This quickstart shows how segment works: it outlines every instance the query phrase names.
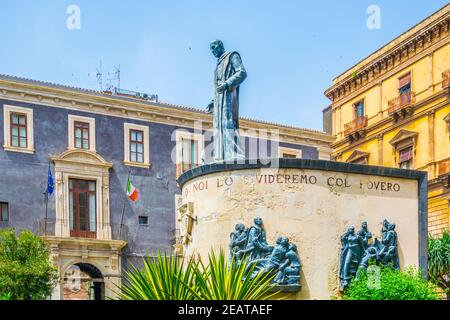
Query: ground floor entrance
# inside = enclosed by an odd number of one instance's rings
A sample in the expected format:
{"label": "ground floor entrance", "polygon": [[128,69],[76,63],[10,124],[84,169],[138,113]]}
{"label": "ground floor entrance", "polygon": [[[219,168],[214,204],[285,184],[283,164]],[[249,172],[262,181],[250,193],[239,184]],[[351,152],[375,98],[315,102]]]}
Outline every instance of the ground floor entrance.
{"label": "ground floor entrance", "polygon": [[98,268],[88,263],[77,263],[72,266],[64,273],[62,281],[63,296],[63,300],[105,300],[105,288],[103,276]]}
{"label": "ground floor entrance", "polygon": [[72,238],[47,236],[43,238],[49,245],[53,262],[58,267],[60,274],[60,279],[51,296],[51,300],[102,300],[111,298],[115,299],[117,288],[121,283],[121,251],[127,242],[120,240],[102,240],[87,238]]}

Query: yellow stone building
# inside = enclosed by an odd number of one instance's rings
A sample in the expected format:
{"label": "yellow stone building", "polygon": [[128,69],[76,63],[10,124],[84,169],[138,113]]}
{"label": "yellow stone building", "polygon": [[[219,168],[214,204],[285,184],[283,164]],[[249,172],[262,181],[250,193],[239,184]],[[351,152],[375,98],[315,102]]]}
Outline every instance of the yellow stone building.
{"label": "yellow stone building", "polygon": [[333,103],[324,110],[324,127],[329,129],[335,137],[332,157],[338,161],[392,167],[407,168],[428,171],[428,179],[429,233],[439,234],[450,225],[449,208],[450,192],[450,4],[449,4],[390,42],[333,80],[333,85],[324,93]]}

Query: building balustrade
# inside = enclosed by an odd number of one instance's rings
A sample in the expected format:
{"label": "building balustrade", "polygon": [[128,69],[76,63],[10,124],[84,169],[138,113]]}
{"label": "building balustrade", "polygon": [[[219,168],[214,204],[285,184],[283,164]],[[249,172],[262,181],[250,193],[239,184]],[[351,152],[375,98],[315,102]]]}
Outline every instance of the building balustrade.
{"label": "building balustrade", "polygon": [[356,140],[364,136],[365,134],[366,129],[367,125],[367,120],[368,120],[367,116],[357,116],[353,121],[349,122],[344,125],[344,135],[352,140]]}
{"label": "building balustrade", "polygon": [[399,118],[403,118],[408,115],[412,115],[414,109],[414,105],[416,101],[416,97],[414,92],[406,92],[389,101],[388,102],[388,114],[394,118],[394,120],[398,120]]}
{"label": "building balustrade", "polygon": [[[57,219],[39,219],[37,222],[37,234],[40,236],[56,236],[56,224],[62,225],[68,222],[63,220]],[[111,227],[111,240],[119,240],[128,241],[128,227],[123,224],[103,224],[104,227],[109,226]],[[77,238],[96,239],[96,237],[86,236],[87,237],[79,236],[73,236],[72,234],[71,238]],[[97,228],[99,225],[97,222]]]}

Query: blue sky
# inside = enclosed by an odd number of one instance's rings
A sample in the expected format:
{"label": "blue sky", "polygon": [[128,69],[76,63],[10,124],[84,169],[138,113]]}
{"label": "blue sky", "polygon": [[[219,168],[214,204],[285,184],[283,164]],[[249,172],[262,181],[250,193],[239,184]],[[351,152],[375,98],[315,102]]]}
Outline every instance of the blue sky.
{"label": "blue sky", "polygon": [[[158,94],[161,101],[200,108],[205,107],[214,94],[212,80],[215,60],[209,51],[209,42],[217,38],[222,39],[227,49],[239,51],[249,75],[241,90],[241,116],[315,129],[322,129],[322,109],[331,103],[322,93],[331,85],[332,79],[449,2],[445,0],[323,0],[319,1],[277,0],[157,0],[89,0],[18,0],[0,2],[0,73],[86,88],[99,89],[95,74],[101,59],[106,79],[116,65],[121,65],[121,88]],[[69,30],[66,26],[68,5],[78,5],[81,10],[81,30]],[[366,12],[368,5],[378,5],[381,10],[381,30],[369,30],[366,25],[368,16]]]}

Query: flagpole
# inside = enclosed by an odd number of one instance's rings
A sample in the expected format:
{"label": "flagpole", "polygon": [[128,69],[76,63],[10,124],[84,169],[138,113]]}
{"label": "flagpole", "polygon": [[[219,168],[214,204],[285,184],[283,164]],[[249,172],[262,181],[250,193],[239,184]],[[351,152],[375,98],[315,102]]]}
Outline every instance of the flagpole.
{"label": "flagpole", "polygon": [[44,236],[46,236],[47,227],[48,211],[48,198],[49,200],[48,193],[48,187],[45,193],[46,201],[45,217],[44,226]]}
{"label": "flagpole", "polygon": [[[45,211],[44,229],[44,236],[46,236],[48,215],[48,199],[49,201],[48,192],[48,171],[47,174],[47,185],[45,193],[46,208]],[[48,167],[50,170],[50,160],[48,163]]]}
{"label": "flagpole", "polygon": [[[119,231],[119,239],[122,235],[123,220],[124,216],[125,208],[127,201],[128,195],[127,197],[126,190],[125,195],[122,209],[121,218],[121,219]],[[129,168],[128,171],[128,173],[126,185],[127,186],[126,189],[127,191],[128,185],[128,180],[129,182],[131,172]]]}

